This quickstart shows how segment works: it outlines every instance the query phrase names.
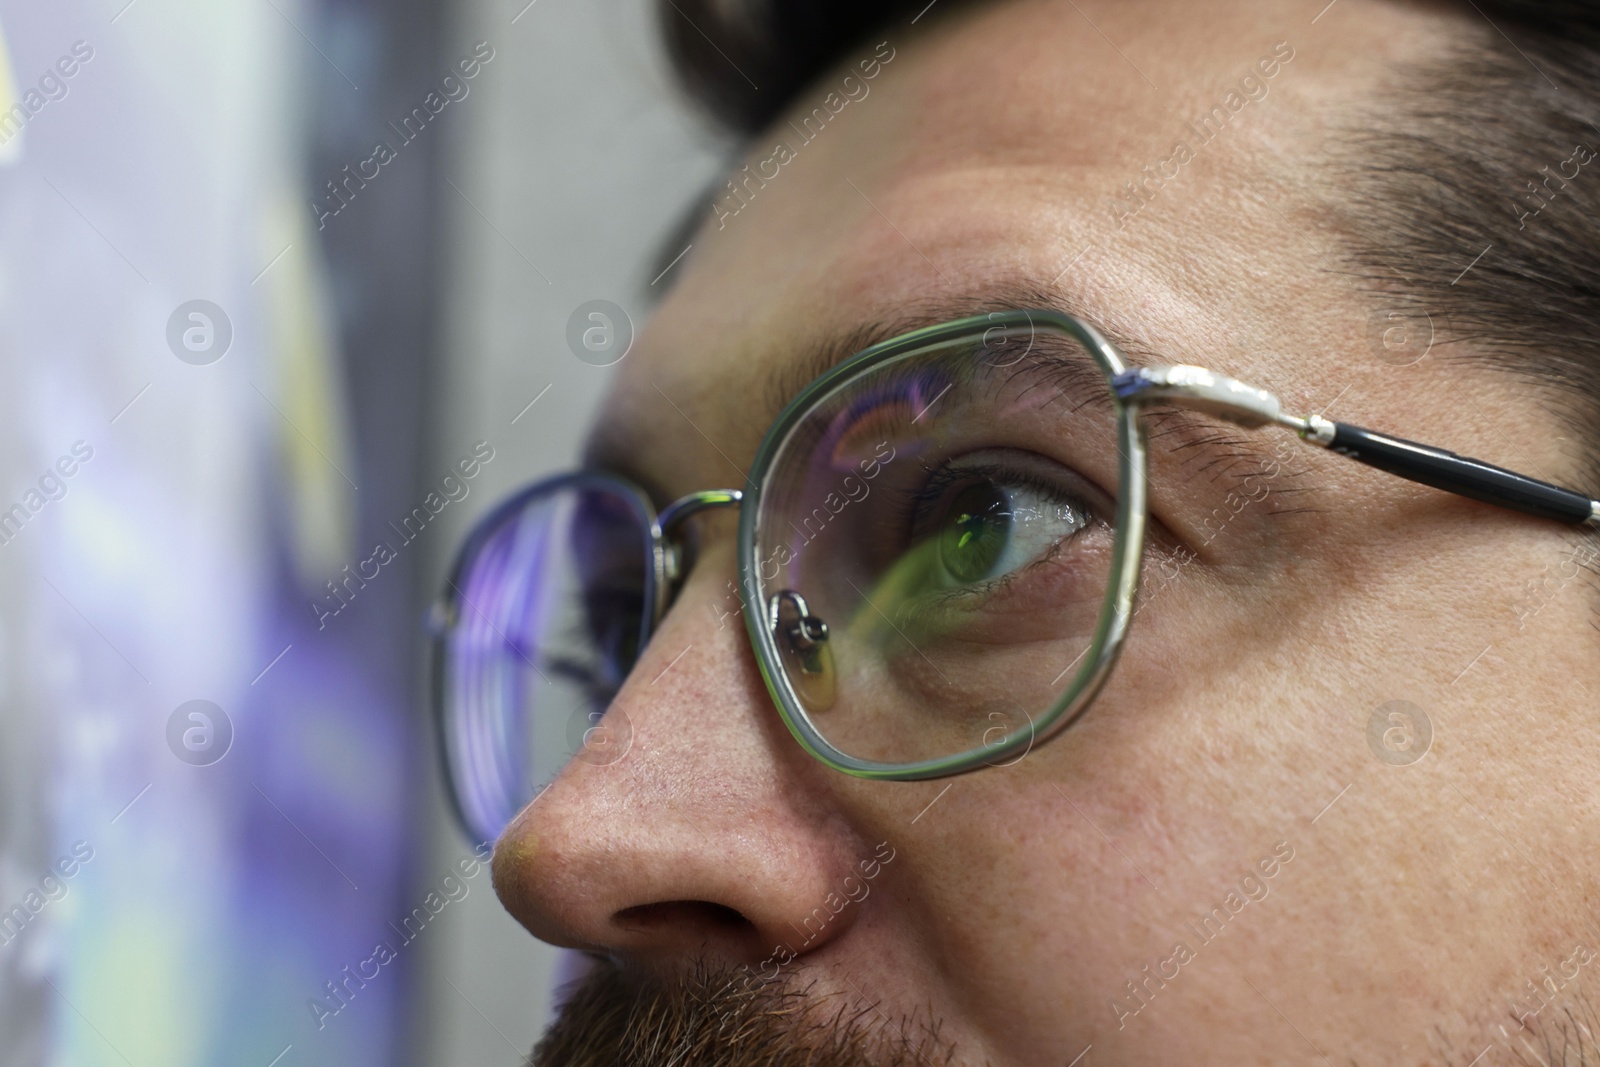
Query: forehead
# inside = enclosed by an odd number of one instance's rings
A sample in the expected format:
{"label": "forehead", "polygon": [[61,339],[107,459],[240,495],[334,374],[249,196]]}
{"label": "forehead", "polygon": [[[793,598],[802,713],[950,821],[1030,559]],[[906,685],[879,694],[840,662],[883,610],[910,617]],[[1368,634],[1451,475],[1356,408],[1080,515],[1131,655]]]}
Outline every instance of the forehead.
{"label": "forehead", "polygon": [[1307,183],[1326,124],[1396,61],[1396,40],[1418,41],[1420,13],[1349,0],[1347,17],[1310,27],[1299,3],[1202,3],[1010,3],[969,6],[928,27],[890,26],[799,96],[793,110],[753,143],[696,238],[682,275],[625,364],[591,443],[590,456],[669,496],[714,481],[736,483],[768,424],[798,384],[793,371],[928,315],[951,316],[1016,303],[1021,292],[1084,317],[1142,352],[1269,380],[1289,398],[1317,404],[1326,369],[1306,365],[1328,336],[1364,337],[1366,312],[1331,268],[1332,236],[1319,231]]}

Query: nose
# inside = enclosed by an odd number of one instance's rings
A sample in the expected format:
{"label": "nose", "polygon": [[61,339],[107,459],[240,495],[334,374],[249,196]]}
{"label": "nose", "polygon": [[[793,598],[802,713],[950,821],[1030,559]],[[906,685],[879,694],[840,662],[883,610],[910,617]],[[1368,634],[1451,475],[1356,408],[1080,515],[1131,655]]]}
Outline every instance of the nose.
{"label": "nose", "polygon": [[816,950],[845,933],[859,908],[835,907],[855,857],[868,851],[830,801],[825,768],[811,761],[782,727],[754,663],[728,579],[734,572],[731,546],[708,548],[602,721],[612,738],[631,731],[631,745],[614,762],[575,760],[508,827],[497,845],[493,868],[496,889],[507,909],[534,935],[553,944],[642,960],[699,956],[734,963],[754,963],[786,945],[796,956]]}

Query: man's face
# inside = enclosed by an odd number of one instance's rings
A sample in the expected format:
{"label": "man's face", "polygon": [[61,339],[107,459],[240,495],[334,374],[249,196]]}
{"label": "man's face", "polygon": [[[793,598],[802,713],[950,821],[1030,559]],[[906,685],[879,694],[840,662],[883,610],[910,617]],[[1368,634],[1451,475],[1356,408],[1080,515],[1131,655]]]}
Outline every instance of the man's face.
{"label": "man's face", "polygon": [[[732,517],[696,518],[696,566],[616,701],[631,719],[632,748],[616,763],[573,762],[504,834],[495,857],[496,885],[508,908],[538,937],[612,959],[626,972],[670,983],[707,966],[746,967],[884,1034],[939,1032],[926,1058],[1001,1064],[1390,1064],[1519,1062],[1600,979],[1593,775],[1600,657],[1588,590],[1564,529],[1390,478],[1269,431],[1249,434],[1218,423],[1214,433],[1152,436],[1152,529],[1195,559],[1166,575],[1147,562],[1146,596],[1112,680],[1081,723],[1010,766],[921,784],[853,780],[812,761],[781,725],[735,615]],[[1524,387],[1436,351],[1404,367],[1382,343],[1382,307],[1354,288],[1327,220],[1333,128],[1382,112],[1381,79],[1485,31],[1473,14],[1378,2],[1100,2],[991,4],[884,30],[753,144],[743,198],[724,191],[679,280],[627,362],[596,431],[593,458],[649,487],[659,504],[700,488],[740,487],[757,444],[815,353],[927,314],[936,320],[1001,307],[1026,290],[1138,344],[1134,359],[1198,364],[1278,392],[1289,410],[1333,416],[1573,483],[1579,454]],[[801,122],[832,93],[850,100],[822,125]],[[1239,490],[1250,474],[1267,478],[1270,495]]]}

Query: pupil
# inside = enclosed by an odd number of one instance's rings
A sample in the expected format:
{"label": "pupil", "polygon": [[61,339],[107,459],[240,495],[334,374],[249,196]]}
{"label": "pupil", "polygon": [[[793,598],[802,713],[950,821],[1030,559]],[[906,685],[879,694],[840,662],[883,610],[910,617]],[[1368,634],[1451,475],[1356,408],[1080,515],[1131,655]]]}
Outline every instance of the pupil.
{"label": "pupil", "polygon": [[959,582],[976,582],[988,576],[1006,546],[1011,526],[1011,515],[1006,497],[991,483],[978,483],[963,489],[952,501],[948,521],[940,535],[940,558],[947,572]]}

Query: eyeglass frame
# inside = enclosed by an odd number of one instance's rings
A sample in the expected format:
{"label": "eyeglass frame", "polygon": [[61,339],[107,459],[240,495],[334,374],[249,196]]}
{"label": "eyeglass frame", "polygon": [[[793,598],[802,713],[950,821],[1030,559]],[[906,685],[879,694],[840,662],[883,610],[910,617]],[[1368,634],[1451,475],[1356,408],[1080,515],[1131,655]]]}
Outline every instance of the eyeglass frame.
{"label": "eyeglass frame", "polygon": [[[1112,672],[1131,626],[1142,561],[1148,497],[1148,450],[1143,416],[1151,405],[1164,403],[1212,415],[1249,430],[1273,425],[1293,431],[1300,439],[1400,477],[1499,507],[1575,525],[1600,525],[1600,500],[1455,453],[1313,415],[1301,417],[1285,413],[1276,395],[1201,367],[1180,364],[1130,368],[1121,352],[1093,326],[1074,315],[1051,309],[1027,309],[975,315],[925,327],[870,346],[820,375],[788,403],[768,430],[756,452],[746,482],[755,492],[730,489],[701,490],[678,498],[657,512],[645,491],[627,480],[607,472],[579,471],[540,481],[516,494],[481,519],[458,553],[443,595],[430,611],[433,651],[432,690],[434,714],[447,780],[452,781],[444,688],[446,641],[456,613],[449,592],[460,594],[459,580],[481,545],[507,517],[541,494],[572,485],[604,486],[629,500],[649,537],[651,565],[641,619],[640,656],[684,580],[682,544],[673,536],[686,518],[704,511],[738,506],[738,594],[757,665],[784,724],[808,754],[834,769],[857,778],[905,781],[945,777],[998,765],[1069,728],[1088,710]],[[1112,559],[1106,594],[1084,664],[1052,709],[1000,742],[946,757],[896,764],[860,759],[837,749],[813,726],[781,667],[770,604],[760,600],[756,529],[767,476],[789,432],[835,387],[883,364],[966,339],[984,342],[992,332],[1052,329],[1075,339],[1107,378],[1117,427],[1119,467]],[[456,789],[450,795],[465,826]]]}

